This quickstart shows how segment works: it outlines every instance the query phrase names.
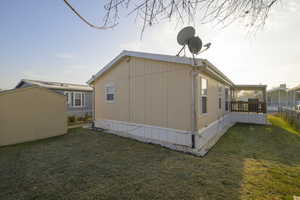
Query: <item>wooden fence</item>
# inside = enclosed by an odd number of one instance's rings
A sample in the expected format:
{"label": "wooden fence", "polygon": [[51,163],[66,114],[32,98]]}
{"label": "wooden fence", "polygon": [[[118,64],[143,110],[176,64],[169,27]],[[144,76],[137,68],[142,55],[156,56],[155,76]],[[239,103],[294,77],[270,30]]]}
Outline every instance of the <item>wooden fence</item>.
{"label": "wooden fence", "polygon": [[233,101],[229,104],[231,104],[231,112],[249,112],[262,113],[266,113],[266,103],[264,102],[253,102],[237,101]]}

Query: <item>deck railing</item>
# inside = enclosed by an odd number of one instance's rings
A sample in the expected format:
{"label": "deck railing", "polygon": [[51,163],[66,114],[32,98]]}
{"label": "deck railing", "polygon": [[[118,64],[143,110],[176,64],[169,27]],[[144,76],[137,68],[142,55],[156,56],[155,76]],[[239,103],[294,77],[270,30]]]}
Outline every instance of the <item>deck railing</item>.
{"label": "deck railing", "polygon": [[266,103],[264,102],[254,102],[236,101],[232,101],[231,103],[230,101],[231,107],[231,112],[251,112],[262,113],[266,113]]}

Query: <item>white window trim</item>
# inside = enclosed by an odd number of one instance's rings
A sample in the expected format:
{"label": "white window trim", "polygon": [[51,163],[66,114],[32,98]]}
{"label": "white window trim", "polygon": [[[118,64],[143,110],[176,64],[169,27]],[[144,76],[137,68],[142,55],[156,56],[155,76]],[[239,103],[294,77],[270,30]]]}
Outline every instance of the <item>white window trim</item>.
{"label": "white window trim", "polygon": [[[199,78],[200,82],[199,87],[200,87],[199,94],[200,92],[199,97],[199,115],[203,117],[204,116],[208,115],[208,78],[200,76]],[[202,110],[203,110],[202,105],[202,97],[207,97],[206,108],[206,113],[203,113]],[[206,90],[207,90],[206,94],[202,94],[202,79],[205,79],[206,81]]]}
{"label": "white window trim", "polygon": [[[107,103],[115,103],[116,93],[116,89],[114,84],[112,83],[108,83],[110,84],[106,84],[104,90],[105,97],[104,95],[105,101]],[[113,93],[109,93],[114,95],[112,96],[114,97],[113,100],[108,100],[107,97],[108,92],[107,94],[107,88],[113,88]]]}
{"label": "white window trim", "polygon": [[[83,100],[82,102],[83,98],[83,93],[81,92],[73,92],[73,107],[78,108],[85,106],[82,104]],[[75,101],[76,97],[75,99],[76,95],[76,94],[80,94],[80,105],[78,106],[76,106]]]}

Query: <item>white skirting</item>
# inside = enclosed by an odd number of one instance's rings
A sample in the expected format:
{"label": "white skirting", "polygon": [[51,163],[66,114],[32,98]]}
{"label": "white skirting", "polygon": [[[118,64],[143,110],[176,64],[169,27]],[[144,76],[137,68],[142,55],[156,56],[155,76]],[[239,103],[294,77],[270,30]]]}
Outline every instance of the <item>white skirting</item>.
{"label": "white skirting", "polygon": [[199,130],[198,129],[198,134],[196,138],[196,142],[195,145],[198,152],[201,156],[203,156],[208,152],[210,148],[214,146],[215,144],[224,133],[231,127],[236,123],[232,120],[231,114],[230,113],[226,115],[215,121],[208,126]]}
{"label": "white skirting", "polygon": [[209,150],[229,128],[233,126],[236,122],[244,123],[263,124],[267,124],[266,114],[248,113],[228,113],[228,114],[215,121],[208,126],[200,130],[194,134],[194,142],[195,148],[192,148],[192,133],[188,131],[184,131],[180,130],[161,127],[153,126],[142,124],[138,124],[112,120],[98,120],[94,121],[96,128],[100,128],[109,130],[109,132],[120,136],[132,138],[143,142],[150,143],[159,144],[168,148],[180,151],[187,152],[202,156],[206,154]]}
{"label": "white skirting", "polygon": [[192,135],[190,132],[167,128],[147,125],[143,124],[138,124],[112,120],[95,120],[95,127],[106,129],[110,130],[113,133],[118,135],[132,138],[136,139],[140,141],[151,143],[160,144],[164,146],[172,145],[183,146],[191,148],[192,146],[192,138],[191,140]]}
{"label": "white skirting", "polygon": [[196,138],[196,148],[198,152],[201,156],[205,155],[217,142],[223,134],[225,134],[227,130],[235,124],[238,123],[243,123],[256,124],[267,125],[268,123],[266,114],[258,113],[247,113],[233,112],[227,114],[219,119],[220,120],[215,121],[208,126],[200,130],[198,130],[198,135]]}
{"label": "white skirting", "polygon": [[232,112],[231,115],[231,120],[236,123],[245,123],[256,124],[260,124],[264,125],[268,124],[267,117],[267,115],[263,113],[248,113],[236,112]]}

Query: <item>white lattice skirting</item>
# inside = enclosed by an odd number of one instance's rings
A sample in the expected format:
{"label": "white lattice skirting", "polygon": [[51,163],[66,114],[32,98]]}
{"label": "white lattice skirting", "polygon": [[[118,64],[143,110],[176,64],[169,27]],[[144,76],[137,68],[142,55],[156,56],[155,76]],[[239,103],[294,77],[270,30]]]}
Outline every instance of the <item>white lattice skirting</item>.
{"label": "white lattice skirting", "polygon": [[112,120],[98,120],[94,121],[96,128],[100,128],[108,130],[108,132],[113,134],[138,140],[144,142],[149,143],[158,144],[171,149],[190,153],[201,156],[205,155],[209,150],[227,130],[237,122],[243,123],[262,124],[267,124],[266,116],[265,114],[247,113],[229,113],[218,120],[212,123],[207,127],[200,130],[194,134],[194,149],[192,146],[193,141],[191,132],[161,127],[153,126],[142,124],[138,124]]}

